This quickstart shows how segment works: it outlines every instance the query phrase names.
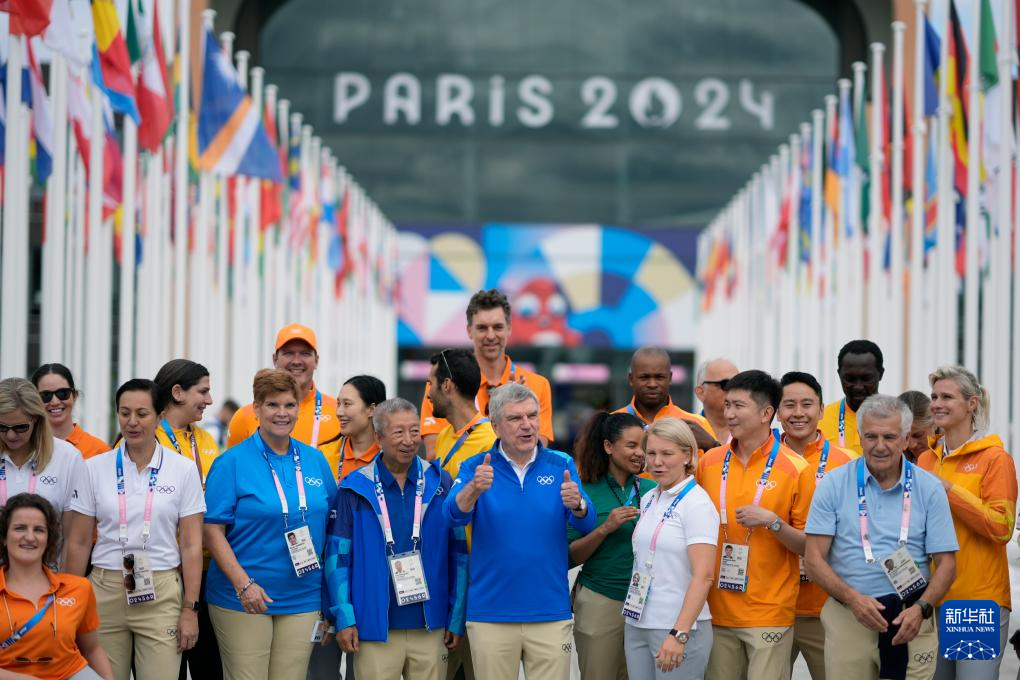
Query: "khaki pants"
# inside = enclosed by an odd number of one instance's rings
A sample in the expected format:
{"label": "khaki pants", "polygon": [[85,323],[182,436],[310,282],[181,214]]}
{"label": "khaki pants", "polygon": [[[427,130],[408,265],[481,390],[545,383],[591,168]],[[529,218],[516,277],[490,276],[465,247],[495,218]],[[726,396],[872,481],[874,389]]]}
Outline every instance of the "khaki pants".
{"label": "khaki pants", "polygon": [[[851,610],[829,597],[822,610],[821,619],[826,635],[825,660],[827,680],[878,680],[879,661],[878,634],[859,623]],[[933,618],[922,622],[918,635],[908,643],[908,664],[906,676],[907,680],[931,680],[934,674],[938,652],[937,634]]]}
{"label": "khaki pants", "polygon": [[607,597],[582,586],[577,586],[574,602],[574,638],[576,643],[581,677],[585,680],[627,680],[628,676],[624,646],[624,618],[621,614],[622,602]]}
{"label": "khaki pants", "polygon": [[792,627],[762,627],[736,628],[713,626],[714,639],[706,675],[707,680],[789,680],[791,672]]}
{"label": "khaki pants", "polygon": [[825,640],[825,633],[819,617],[798,616],[795,623],[791,656],[791,668],[798,655],[802,654],[808,667],[812,680],[825,680],[824,648]]}
{"label": "khaki pants", "polygon": [[96,596],[98,613],[100,618],[99,641],[109,657],[115,680],[129,680],[131,675],[132,653],[138,674],[148,680],[177,680],[182,658],[177,651],[177,629],[182,606],[183,590],[180,576],[177,570],[153,571],[156,601],[128,606],[121,571],[93,568],[89,578]]}
{"label": "khaki pants", "polygon": [[219,643],[224,680],[305,680],[312,650],[311,635],[315,624],[319,617],[319,611],[282,615],[251,614],[209,605],[210,616]]}
{"label": "khaki pants", "polygon": [[470,645],[468,635],[463,635],[459,645],[456,650],[448,654],[448,660],[446,676],[446,680],[455,680],[458,670],[463,669],[464,680],[475,680],[474,670],[472,662]]}
{"label": "khaki pants", "polygon": [[447,663],[447,651],[444,644],[445,629],[429,631],[422,629],[414,630],[388,630],[388,642],[360,642],[359,650],[354,656],[355,677],[370,680],[400,680],[402,675],[404,680],[437,680],[445,676]]}
{"label": "khaki pants", "polygon": [[467,631],[472,640],[472,659],[476,676],[485,680],[517,680],[523,659],[525,680],[568,680],[571,664],[573,623],[571,619],[561,621],[526,623],[499,623],[467,622]]}

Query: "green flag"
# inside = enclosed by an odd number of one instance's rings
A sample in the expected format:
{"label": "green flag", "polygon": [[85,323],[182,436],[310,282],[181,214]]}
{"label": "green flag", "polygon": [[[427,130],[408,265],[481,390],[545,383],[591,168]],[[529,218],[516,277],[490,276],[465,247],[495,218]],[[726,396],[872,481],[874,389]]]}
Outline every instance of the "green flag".
{"label": "green flag", "polygon": [[979,46],[979,69],[982,88],[986,90],[998,84],[998,74],[996,50],[996,33],[990,0],[982,0],[981,7]]}
{"label": "green flag", "polygon": [[869,133],[866,120],[866,99],[862,94],[862,99],[857,117],[855,135],[855,151],[856,163],[860,169],[862,178],[860,203],[861,209],[861,222],[864,232],[867,233],[870,208],[870,162]]}
{"label": "green flag", "polygon": [[128,7],[126,31],[126,41],[130,62],[133,65],[140,61],[142,54],[142,49],[137,24],[140,17],[135,7],[135,0],[128,0]]}

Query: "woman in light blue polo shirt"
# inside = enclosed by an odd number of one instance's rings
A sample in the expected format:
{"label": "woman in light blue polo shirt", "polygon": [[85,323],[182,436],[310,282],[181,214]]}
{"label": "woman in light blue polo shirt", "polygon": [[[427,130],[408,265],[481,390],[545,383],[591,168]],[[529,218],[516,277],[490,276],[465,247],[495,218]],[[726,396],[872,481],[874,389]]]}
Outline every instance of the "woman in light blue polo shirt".
{"label": "woman in light blue polo shirt", "polygon": [[207,506],[204,537],[215,562],[209,568],[207,593],[210,615],[218,638],[225,678],[304,680],[312,647],[311,641],[320,619],[323,584],[321,558],[328,515],[336,493],[336,485],[324,455],[290,437],[297,420],[300,397],[297,384],[289,374],[279,369],[264,369],[254,379],[254,410],[260,424],[255,434],[222,454],[214,463],[206,483]]}

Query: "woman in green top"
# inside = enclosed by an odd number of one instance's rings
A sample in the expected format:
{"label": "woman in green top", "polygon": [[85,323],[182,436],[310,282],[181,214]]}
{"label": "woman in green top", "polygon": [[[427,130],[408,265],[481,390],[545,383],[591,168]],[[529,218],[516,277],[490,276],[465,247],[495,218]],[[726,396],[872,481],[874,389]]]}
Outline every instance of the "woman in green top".
{"label": "woman in green top", "polygon": [[574,632],[580,667],[580,676],[586,680],[626,680],[628,676],[623,644],[624,620],[621,614],[633,565],[631,535],[640,513],[639,506],[642,495],[655,487],[655,482],[637,477],[644,469],[645,455],[640,445],[643,433],[643,423],[632,414],[600,412],[592,417],[575,441],[574,456],[582,484],[598,511],[597,527],[583,538],[571,529],[569,553],[572,565],[584,565],[577,581],[573,603],[575,618]]}

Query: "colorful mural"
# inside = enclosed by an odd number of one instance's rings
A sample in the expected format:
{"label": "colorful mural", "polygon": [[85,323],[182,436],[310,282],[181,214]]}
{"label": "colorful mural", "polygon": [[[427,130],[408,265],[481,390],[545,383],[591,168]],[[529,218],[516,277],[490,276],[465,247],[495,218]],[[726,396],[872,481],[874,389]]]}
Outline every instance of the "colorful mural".
{"label": "colorful mural", "polygon": [[677,350],[693,348],[695,337],[695,284],[692,274],[695,262],[697,230],[641,230],[599,225],[555,225],[490,224],[471,228],[402,227],[400,232],[399,343],[403,347],[466,345],[464,309],[471,295],[479,289],[496,287],[509,295],[513,308],[511,344],[539,346],[589,346],[627,349],[651,343]]}

